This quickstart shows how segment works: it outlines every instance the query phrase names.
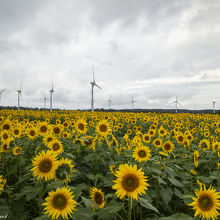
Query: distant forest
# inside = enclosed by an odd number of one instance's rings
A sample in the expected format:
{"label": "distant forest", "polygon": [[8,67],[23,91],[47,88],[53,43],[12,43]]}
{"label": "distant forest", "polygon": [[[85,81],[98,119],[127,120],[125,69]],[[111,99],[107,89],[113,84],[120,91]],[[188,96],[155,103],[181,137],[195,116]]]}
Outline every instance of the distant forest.
{"label": "distant forest", "polygon": [[[101,112],[131,112],[142,113],[140,112],[146,113],[150,112],[161,113],[175,113],[176,110],[174,109],[134,109],[134,111],[133,111],[130,109],[109,109],[97,108],[99,109],[94,109],[94,111]],[[213,110],[211,109],[194,110],[184,109],[178,109],[178,113],[186,113],[203,114],[213,114]],[[21,108],[19,109],[28,110],[45,110],[49,111],[49,109],[39,108],[19,107]],[[5,109],[17,110],[17,108],[16,106],[10,107],[12,106],[0,106],[0,110]],[[91,111],[91,109],[77,109],[79,111]],[[216,110],[215,113],[216,114],[220,114],[220,110]],[[53,111],[60,110],[66,110],[64,109],[53,109]],[[76,109],[72,109],[75,110],[77,110]]]}

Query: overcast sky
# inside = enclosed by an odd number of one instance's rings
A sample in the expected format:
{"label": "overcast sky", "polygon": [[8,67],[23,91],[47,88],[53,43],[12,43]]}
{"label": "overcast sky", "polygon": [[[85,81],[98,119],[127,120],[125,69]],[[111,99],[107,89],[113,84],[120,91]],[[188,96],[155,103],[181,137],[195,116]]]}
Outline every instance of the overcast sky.
{"label": "overcast sky", "polygon": [[[102,89],[94,88],[95,108],[108,108],[108,100],[112,95],[112,108],[120,109],[125,108],[131,108],[131,95],[136,101],[135,108],[175,108],[172,103],[177,95],[181,104],[180,108],[199,109],[213,108],[210,99],[219,100],[216,104],[216,108],[220,108],[220,1],[214,0],[105,0],[0,0],[0,90],[6,88],[1,98],[1,105],[17,106],[17,91],[23,81],[21,106],[36,107],[44,107],[44,96],[49,97],[52,81],[54,86],[53,106],[57,108],[74,109],[90,109],[92,72],[92,66],[94,66],[96,82]],[[49,108],[49,98],[46,104]]]}

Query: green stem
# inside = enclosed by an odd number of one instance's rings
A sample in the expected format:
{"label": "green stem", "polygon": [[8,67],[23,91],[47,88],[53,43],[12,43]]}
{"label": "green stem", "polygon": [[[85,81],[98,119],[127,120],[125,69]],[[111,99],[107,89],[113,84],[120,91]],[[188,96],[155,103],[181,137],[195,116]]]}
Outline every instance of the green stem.
{"label": "green stem", "polygon": [[128,214],[128,220],[131,220],[132,218],[132,198],[129,197],[129,214],[128,212],[129,216]]}

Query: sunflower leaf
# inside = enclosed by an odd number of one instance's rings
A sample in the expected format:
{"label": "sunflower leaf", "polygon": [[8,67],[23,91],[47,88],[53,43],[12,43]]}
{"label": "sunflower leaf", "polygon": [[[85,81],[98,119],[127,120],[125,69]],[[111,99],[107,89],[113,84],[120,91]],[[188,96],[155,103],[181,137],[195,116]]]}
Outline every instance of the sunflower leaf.
{"label": "sunflower leaf", "polygon": [[144,207],[147,209],[153,210],[154,211],[158,213],[159,213],[159,212],[156,207],[155,207],[151,204],[145,199],[143,198],[139,198],[139,203]]}

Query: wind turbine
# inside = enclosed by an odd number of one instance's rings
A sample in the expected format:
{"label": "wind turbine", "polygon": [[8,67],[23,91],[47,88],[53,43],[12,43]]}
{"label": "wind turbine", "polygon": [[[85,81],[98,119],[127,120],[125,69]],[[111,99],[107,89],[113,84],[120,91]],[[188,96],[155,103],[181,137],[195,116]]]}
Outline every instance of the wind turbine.
{"label": "wind turbine", "polygon": [[138,101],[134,100],[132,96],[131,95],[132,102],[131,100],[132,111],[134,111],[134,103]]}
{"label": "wind turbine", "polygon": [[100,89],[102,88],[98,86],[95,81],[94,68],[93,66],[93,81],[89,83],[92,85],[91,90],[91,110],[94,111],[94,94],[93,90],[94,86],[98,87]]}
{"label": "wind turbine", "polygon": [[178,104],[181,105],[178,101],[178,96],[176,96],[176,100],[170,104],[176,103],[174,104],[176,104],[176,114],[177,112],[177,108]]}
{"label": "wind turbine", "polygon": [[52,111],[52,98],[54,90],[53,88],[53,84],[52,82],[52,87],[50,91],[49,89],[50,95],[50,111]]}
{"label": "wind turbine", "polygon": [[216,99],[216,101],[209,99],[213,104],[213,113],[215,113],[215,104],[217,101]]}
{"label": "wind turbine", "polygon": [[18,94],[18,110],[20,110],[20,97],[22,100],[22,97],[21,92],[23,91],[21,91],[23,82],[22,82],[20,87],[21,88],[17,90]]}
{"label": "wind turbine", "polygon": [[109,103],[109,108],[110,110],[110,106],[112,102],[111,99],[111,95],[109,100],[107,100]]}
{"label": "wind turbine", "polygon": [[45,97],[44,97],[44,109],[46,109],[46,100],[49,98]]}
{"label": "wind turbine", "polygon": [[6,89],[7,88],[3,89],[0,93],[0,105],[1,103],[1,96],[2,94]]}

